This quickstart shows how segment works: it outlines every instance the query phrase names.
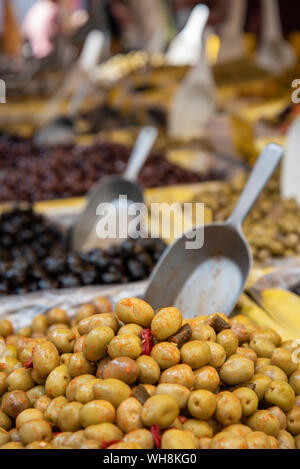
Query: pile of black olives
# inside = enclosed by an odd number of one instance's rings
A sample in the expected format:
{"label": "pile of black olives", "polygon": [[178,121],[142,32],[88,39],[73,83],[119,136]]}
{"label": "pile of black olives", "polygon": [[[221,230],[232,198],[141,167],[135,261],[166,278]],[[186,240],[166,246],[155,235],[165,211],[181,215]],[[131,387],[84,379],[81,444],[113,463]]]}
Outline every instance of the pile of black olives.
{"label": "pile of black olives", "polygon": [[9,212],[3,213],[0,219],[0,295],[17,294],[55,288],[69,288],[90,285],[126,283],[146,279],[165,248],[165,244],[160,239],[148,239],[126,240],[120,245],[112,245],[107,250],[94,249],[86,253],[74,253],[69,247],[69,238],[40,215],[35,213],[31,208],[17,208]]}

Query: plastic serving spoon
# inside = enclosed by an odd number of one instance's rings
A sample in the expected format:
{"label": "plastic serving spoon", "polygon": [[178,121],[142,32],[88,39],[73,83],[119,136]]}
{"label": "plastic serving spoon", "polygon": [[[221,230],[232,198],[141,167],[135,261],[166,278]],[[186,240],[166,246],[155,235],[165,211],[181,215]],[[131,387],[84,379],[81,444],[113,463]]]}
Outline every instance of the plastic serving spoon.
{"label": "plastic serving spoon", "polygon": [[[225,223],[214,223],[204,226],[197,227],[174,242],[165,252],[152,274],[144,296],[145,300],[155,308],[160,308],[174,305],[180,309],[186,319],[202,315],[209,315],[216,312],[224,313],[228,316],[232,311],[246,283],[252,263],[252,257],[249,245],[242,231],[242,222],[255,202],[277,166],[283,154],[283,148],[275,144],[269,144],[265,148],[258,159],[236,207],[230,218]],[[201,249],[188,249],[192,232],[204,237],[204,243]]]}
{"label": "plastic serving spoon", "polygon": [[[100,218],[97,215],[97,208],[100,203],[112,203],[116,200],[118,200],[120,195],[127,196],[128,202],[143,203],[143,191],[141,187],[137,182],[137,177],[147,158],[152,148],[157,137],[158,132],[156,128],[152,127],[145,127],[141,129],[130,157],[128,163],[125,173],[121,176],[110,176],[93,187],[88,195],[88,202],[86,207],[83,212],[79,217],[73,229],[71,239],[72,248],[76,251],[82,250],[86,244],[87,240],[92,238],[95,239],[96,235],[95,227]],[[106,240],[102,240],[97,238],[97,247],[106,246]]]}
{"label": "plastic serving spoon", "polygon": [[278,0],[261,0],[262,10],[262,42],[257,55],[257,63],[270,72],[276,74],[280,74],[283,70],[292,66],[295,62],[295,54],[292,48],[287,41],[284,40],[282,32],[280,14]]}

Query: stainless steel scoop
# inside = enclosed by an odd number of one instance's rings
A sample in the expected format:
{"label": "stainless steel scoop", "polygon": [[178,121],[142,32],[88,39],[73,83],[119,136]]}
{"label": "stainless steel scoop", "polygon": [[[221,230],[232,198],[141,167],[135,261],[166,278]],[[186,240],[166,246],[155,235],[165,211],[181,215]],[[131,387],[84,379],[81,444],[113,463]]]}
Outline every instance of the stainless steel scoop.
{"label": "stainless steel scoop", "polygon": [[[76,251],[81,251],[88,244],[87,249],[94,246],[89,246],[89,239],[93,241],[97,238],[95,228],[96,224],[99,219],[96,212],[99,204],[112,202],[117,199],[122,195],[127,196],[127,200],[132,202],[143,203],[143,191],[137,180],[138,175],[146,160],[152,148],[157,137],[158,132],[156,128],[148,126],[142,128],[138,136],[134,147],[129,159],[125,173],[121,176],[116,176],[108,177],[92,188],[88,195],[88,201],[87,205],[74,226],[71,237],[71,242],[72,248]],[[97,247],[107,247],[107,242],[112,243],[112,241],[97,239]]]}
{"label": "stainless steel scoop", "polygon": [[191,241],[191,232],[185,234],[171,245],[165,252],[151,275],[144,299],[155,308],[175,306],[181,310],[184,317],[188,318],[220,312],[229,316],[243,290],[249,274],[252,262],[252,257],[249,245],[242,231],[242,222],[255,202],[277,166],[283,154],[283,148],[275,144],[268,144],[260,155],[234,211],[230,218],[224,223],[214,223],[204,226],[197,227],[192,230],[194,234],[204,235],[204,243],[201,249],[188,249],[186,243]]}

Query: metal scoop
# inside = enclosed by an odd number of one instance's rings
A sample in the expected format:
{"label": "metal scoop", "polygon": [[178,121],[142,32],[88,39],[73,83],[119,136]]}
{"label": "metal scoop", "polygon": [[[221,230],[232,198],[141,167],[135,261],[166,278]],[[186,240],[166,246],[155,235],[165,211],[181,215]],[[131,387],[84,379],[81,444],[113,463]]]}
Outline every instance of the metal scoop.
{"label": "metal scoop", "polygon": [[119,199],[119,195],[126,196],[129,202],[143,203],[143,191],[141,187],[137,182],[137,177],[147,158],[152,148],[157,137],[158,132],[156,128],[152,127],[143,127],[139,134],[129,160],[125,173],[121,176],[115,176],[109,177],[94,186],[88,195],[88,202],[86,207],[83,212],[79,217],[72,231],[72,235],[71,240],[72,248],[76,251],[86,250],[92,247],[92,243],[97,239],[97,243],[97,247],[106,247],[107,241],[97,238],[95,227],[99,219],[97,215],[97,208],[100,203],[109,203]]}
{"label": "metal scoop", "polygon": [[[187,319],[201,315],[208,315],[218,312],[230,315],[246,283],[252,263],[252,257],[249,245],[242,231],[242,222],[255,202],[277,166],[283,154],[283,148],[275,144],[268,144],[261,154],[231,217],[224,223],[215,223],[204,226],[200,226],[185,234],[171,245],[165,252],[151,275],[144,299],[155,308],[174,306],[178,307]],[[203,248],[198,249],[188,249],[188,244],[191,240],[192,233],[204,236]]]}

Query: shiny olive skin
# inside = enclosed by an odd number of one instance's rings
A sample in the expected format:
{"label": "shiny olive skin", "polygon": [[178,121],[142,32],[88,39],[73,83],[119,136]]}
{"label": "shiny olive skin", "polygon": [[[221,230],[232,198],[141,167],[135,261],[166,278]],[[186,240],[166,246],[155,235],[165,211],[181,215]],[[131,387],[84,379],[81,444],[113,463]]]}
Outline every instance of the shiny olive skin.
{"label": "shiny olive skin", "polygon": [[97,313],[100,314],[110,313],[112,310],[112,305],[108,298],[100,296],[101,297],[98,297],[93,301],[93,305],[96,309]]}
{"label": "shiny olive skin", "polygon": [[223,391],[217,395],[216,402],[216,410],[215,417],[217,421],[223,425],[231,425],[237,423],[241,420],[242,414],[242,406],[239,398],[234,394],[227,391]]}
{"label": "shiny olive skin", "polygon": [[293,373],[298,370],[298,365],[294,362],[292,358],[292,354],[290,351],[280,347],[275,349],[272,355],[271,360],[271,364],[277,366],[283,370],[287,376],[289,376]]}
{"label": "shiny olive skin", "polygon": [[216,409],[216,396],[212,392],[205,390],[197,390],[192,392],[188,400],[188,409],[191,415],[195,418],[202,420],[207,420],[212,417]]}
{"label": "shiny olive skin", "polygon": [[271,358],[274,351],[276,347],[272,341],[266,338],[262,337],[257,337],[255,336],[250,342],[250,346],[255,352],[258,357]]}
{"label": "shiny olive skin", "polygon": [[54,398],[63,395],[65,395],[67,387],[70,382],[72,378],[70,374],[66,365],[60,365],[52,370],[49,374],[46,380],[45,385],[45,389],[48,396]]}
{"label": "shiny olive skin", "polygon": [[18,431],[22,425],[27,422],[33,420],[39,420],[43,419],[43,414],[40,410],[34,409],[26,409],[20,413],[16,419],[16,427]]}
{"label": "shiny olive skin", "polygon": [[295,406],[286,414],[287,418],[287,429],[290,433],[294,435],[298,435],[300,432],[300,408],[299,406]]}
{"label": "shiny olive skin", "polygon": [[64,396],[59,396],[53,399],[52,399],[49,405],[45,411],[44,414],[45,421],[46,420],[52,424],[57,426],[58,424],[58,418],[60,414],[60,413],[64,407],[68,402],[67,398]]}
{"label": "shiny olive skin", "polygon": [[83,384],[91,380],[95,379],[94,375],[90,374],[84,374],[76,377],[71,380],[66,389],[66,396],[69,401],[74,401],[76,398],[76,393],[78,388]]}
{"label": "shiny olive skin", "polygon": [[163,308],[159,310],[153,318],[151,324],[151,331],[153,335],[157,340],[162,341],[173,335],[181,328],[182,324],[182,317],[181,313],[177,308],[173,307]]}
{"label": "shiny olive skin", "polygon": [[191,432],[187,431],[174,429],[171,429],[164,432],[162,439],[161,445],[162,449],[198,449],[199,445],[197,439]]}
{"label": "shiny olive skin", "polygon": [[69,353],[73,351],[73,348],[75,340],[75,335],[73,331],[69,329],[63,328],[64,329],[56,328],[58,329],[53,329],[48,335],[48,340],[53,343],[61,354],[64,353]]}
{"label": "shiny olive skin", "polygon": [[154,447],[154,442],[153,437],[150,431],[144,428],[145,429],[138,429],[130,432],[125,435],[123,439],[124,442],[131,442],[136,443],[140,445],[142,449],[153,449]]}
{"label": "shiny olive skin", "polygon": [[156,390],[156,394],[163,394],[168,395],[174,398],[178,405],[180,409],[184,409],[186,407],[188,400],[190,396],[190,392],[186,387],[179,384],[169,383],[162,383],[157,386]]}
{"label": "shiny olive skin", "polygon": [[104,379],[97,382],[94,386],[93,390],[95,399],[102,399],[106,400],[112,404],[117,409],[123,401],[127,399],[131,396],[131,388],[124,382],[117,379]]}
{"label": "shiny olive skin", "polygon": [[120,321],[126,324],[131,323],[139,325],[147,329],[150,325],[155,313],[153,309],[149,304],[142,300],[138,298],[126,298],[121,300],[117,303],[115,307],[115,311]]}
{"label": "shiny olive skin", "polygon": [[237,337],[231,329],[225,329],[217,334],[216,341],[218,343],[224,348],[227,357],[228,357],[234,353],[236,353],[236,351],[239,345],[239,342]]}
{"label": "shiny olive skin", "polygon": [[0,428],[0,448],[7,443],[10,442],[11,438],[9,432],[2,428]]}
{"label": "shiny olive skin", "polygon": [[6,430],[7,431],[11,429],[13,424],[12,419],[2,410],[0,410],[0,427]]}
{"label": "shiny olive skin", "polygon": [[269,407],[268,410],[270,412],[277,418],[280,424],[280,429],[282,430],[286,430],[287,426],[287,419],[286,415],[281,408],[277,406],[272,406],[274,407]]}
{"label": "shiny olive skin", "polygon": [[277,441],[280,449],[296,449],[296,445],[293,437],[291,434],[284,430],[280,430],[278,433],[277,437]]}
{"label": "shiny olive skin", "polygon": [[289,383],[290,385],[293,389],[295,393],[295,395],[300,395],[300,370],[297,370],[292,373],[289,378]]}
{"label": "shiny olive skin", "polygon": [[220,377],[223,382],[229,385],[237,385],[247,381],[253,377],[254,373],[254,366],[253,361],[243,357],[237,357],[228,360],[224,363],[220,370]]}
{"label": "shiny olive skin", "polygon": [[238,347],[236,351],[236,354],[252,360],[255,365],[256,363],[258,358],[254,350],[253,351],[250,347],[246,347],[242,346],[244,347]]}
{"label": "shiny olive skin", "polygon": [[79,418],[80,423],[82,427],[86,428],[91,425],[95,425],[103,423],[111,423],[114,421],[116,413],[114,407],[111,403],[104,400],[94,400],[87,403],[80,409]]}
{"label": "shiny olive skin", "polygon": [[285,413],[292,409],[295,404],[295,394],[291,386],[287,383],[283,381],[277,381],[273,380],[267,387],[265,393],[265,399],[267,403],[280,407]]}
{"label": "shiny olive skin", "polygon": [[15,390],[6,393],[2,399],[1,406],[1,410],[5,412],[8,416],[12,418],[16,418],[21,412],[31,406],[30,402],[25,392],[20,390]]}
{"label": "shiny olive skin", "polygon": [[283,370],[282,371],[279,367],[272,365],[268,365],[270,366],[264,366],[259,369],[259,374],[263,374],[270,377],[272,380],[276,380],[288,382],[288,379],[286,375]]}
{"label": "shiny olive skin", "polygon": [[78,402],[70,402],[64,406],[61,412],[58,417],[58,424],[61,430],[64,431],[73,432],[81,429],[80,418],[79,419],[80,414],[80,410],[83,408],[83,404]]}
{"label": "shiny olive skin", "polygon": [[38,375],[42,377],[46,377],[51,371],[59,365],[59,354],[57,349],[54,344],[48,341],[43,341],[45,342],[40,343],[34,347],[32,355],[33,365],[34,370],[36,371]]}
{"label": "shiny olive skin", "polygon": [[34,408],[37,409],[41,410],[44,413],[50,404],[51,403],[51,399],[48,396],[44,395],[40,397],[39,397],[34,404]]}
{"label": "shiny olive skin", "polygon": [[265,433],[261,431],[253,431],[247,435],[246,439],[248,446],[249,449],[271,449],[269,438],[269,436]]}
{"label": "shiny olive skin", "polygon": [[138,368],[138,378],[140,383],[145,384],[156,384],[160,377],[161,373],[160,368],[156,362],[152,357],[146,355],[142,355],[136,360],[136,364]]}
{"label": "shiny olive skin", "polygon": [[121,402],[117,409],[116,416],[116,421],[117,425],[124,433],[128,433],[131,431],[143,428],[142,414],[143,408],[142,404],[136,399],[132,397],[129,397]]}
{"label": "shiny olive skin", "polygon": [[258,410],[248,418],[246,424],[254,431],[260,431],[272,436],[276,437],[280,429],[280,423],[278,419],[271,413],[267,410]]}
{"label": "shiny olive skin", "polygon": [[193,369],[197,369],[205,365],[209,362],[211,358],[211,354],[210,349],[207,343],[203,341],[194,340],[184,344],[180,351],[182,363],[186,363],[188,365]]}
{"label": "shiny olive skin", "polygon": [[189,431],[194,434],[197,438],[202,438],[207,437],[212,438],[213,434],[213,430],[211,426],[206,421],[202,421],[197,419],[188,419],[187,421],[183,423],[183,427],[182,425],[183,430]]}
{"label": "shiny olive skin", "polygon": [[88,381],[84,383],[77,387],[75,397],[76,401],[80,402],[84,404],[88,403],[90,401],[94,400],[94,385],[100,381],[100,380],[96,378]]}
{"label": "shiny olive skin", "polygon": [[136,324],[128,323],[130,324],[126,324],[119,328],[118,335],[123,334],[128,334],[133,335],[131,334],[137,335],[137,337],[141,338],[141,334],[143,330],[143,327]]}
{"label": "shiny olive skin", "polygon": [[192,330],[192,340],[197,340],[211,342],[215,342],[216,340],[216,334],[213,328],[207,324],[205,324],[197,320],[196,320],[191,323]]}
{"label": "shiny olive skin", "polygon": [[14,331],[13,332],[13,327],[11,322],[9,320],[5,319],[1,319],[0,322],[0,336],[7,338],[7,337],[12,335]]}
{"label": "shiny olive skin", "polygon": [[45,386],[43,385],[38,385],[31,388],[31,389],[26,392],[27,396],[32,406],[34,404],[38,398],[44,395],[45,395],[46,391],[45,390]]}
{"label": "shiny olive skin", "polygon": [[63,323],[67,324],[69,323],[69,319],[67,314],[63,309],[59,308],[52,308],[46,315],[47,321],[49,325],[51,325],[59,323]]}
{"label": "shiny olive skin", "polygon": [[138,365],[135,361],[128,357],[119,357],[111,360],[107,365],[103,371],[103,379],[117,379],[124,382],[128,384],[132,384],[137,380],[139,373],[139,369]]}
{"label": "shiny olive skin", "polygon": [[169,342],[160,342],[153,347],[151,351],[151,356],[156,362],[162,370],[169,368],[176,365],[180,362],[180,358],[181,356],[180,351],[177,346],[173,343]]}
{"label": "shiny olive skin", "polygon": [[84,436],[88,439],[92,439],[98,441],[100,445],[104,442],[115,441],[121,440],[123,437],[123,431],[114,424],[110,423],[100,423],[102,424],[92,425],[88,426],[84,431]]}
{"label": "shiny olive skin", "polygon": [[94,306],[90,304],[85,304],[81,306],[77,312],[75,320],[77,324],[78,323],[81,321],[81,320],[94,315],[97,313],[95,306]]}
{"label": "shiny olive skin", "polygon": [[258,408],[259,401],[257,395],[254,391],[249,388],[245,387],[241,387],[233,391],[233,394],[237,396],[240,401],[242,408],[242,413],[243,417],[247,417],[253,414]]}
{"label": "shiny olive skin", "polygon": [[226,353],[223,347],[219,344],[215,342],[207,342],[208,346],[209,344],[211,354],[211,358],[209,362],[208,361],[208,366],[210,366],[217,369],[221,367],[224,363],[226,359]]}
{"label": "shiny olive skin", "polygon": [[21,441],[25,445],[35,441],[50,441],[52,437],[52,430],[50,424],[44,420],[40,419],[41,420],[33,420],[25,422],[20,428],[19,432]]}
{"label": "shiny olive skin", "polygon": [[248,448],[247,443],[245,438],[232,434],[229,432],[221,432],[213,437],[210,444],[209,449],[246,449]]}
{"label": "shiny olive skin", "polygon": [[98,361],[103,358],[104,358],[107,353],[107,348],[114,336],[114,331],[109,327],[97,327],[88,333],[83,344],[82,352],[86,359],[93,361]]}
{"label": "shiny olive skin", "polygon": [[259,401],[262,401],[264,397],[266,388],[272,380],[269,376],[257,373],[247,383],[254,386],[254,392],[257,394]]}
{"label": "shiny olive skin", "polygon": [[191,367],[185,364],[179,364],[168,369],[164,371],[161,375],[159,383],[169,383],[180,384],[190,389],[193,387],[195,381],[195,377]]}
{"label": "shiny olive skin", "polygon": [[204,367],[198,369],[194,371],[195,378],[194,387],[195,390],[200,389],[204,389],[208,390],[212,392],[215,392],[220,384],[220,378],[218,373],[215,368],[208,366],[202,366]]}
{"label": "shiny olive skin", "polygon": [[119,322],[117,316],[112,313],[105,313],[101,314],[96,314],[92,316],[82,319],[78,324],[78,332],[82,335],[87,334],[95,328],[100,327],[109,327],[116,333],[119,326]]}
{"label": "shiny olive skin", "polygon": [[72,378],[82,375],[87,374],[93,374],[95,369],[94,365],[86,359],[82,353],[74,353],[70,359],[67,366],[69,374],[70,374]]}
{"label": "shiny olive skin", "polygon": [[6,381],[8,376],[8,373],[1,371],[0,374],[0,398],[8,389]]}
{"label": "shiny olive skin", "polygon": [[110,342],[108,346],[108,355],[112,358],[125,357],[123,356],[135,359],[142,354],[141,341],[136,335],[116,335]]}
{"label": "shiny olive skin", "polygon": [[13,371],[8,377],[6,381],[7,386],[9,391],[18,390],[27,391],[33,387],[35,383],[34,382],[31,376],[31,374],[30,370],[23,368],[18,368]]}
{"label": "shiny olive skin", "polygon": [[179,407],[177,403],[173,397],[169,395],[157,394],[157,395],[150,397],[145,403],[141,414],[142,420],[145,426],[149,427],[156,424],[162,429],[166,428],[171,425],[174,421],[179,415]]}

